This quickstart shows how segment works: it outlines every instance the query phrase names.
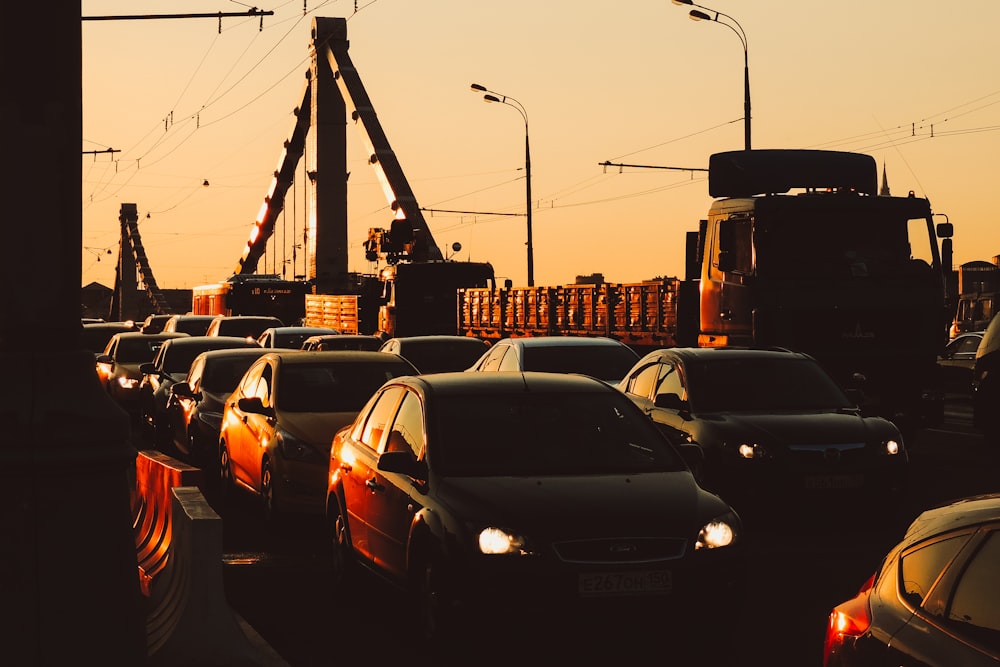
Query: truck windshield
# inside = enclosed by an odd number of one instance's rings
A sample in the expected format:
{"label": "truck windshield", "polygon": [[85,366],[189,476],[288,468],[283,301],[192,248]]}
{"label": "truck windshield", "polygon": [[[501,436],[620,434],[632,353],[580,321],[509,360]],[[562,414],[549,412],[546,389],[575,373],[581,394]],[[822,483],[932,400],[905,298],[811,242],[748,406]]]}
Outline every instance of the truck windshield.
{"label": "truck windshield", "polygon": [[764,221],[759,216],[755,222],[755,268],[758,276],[772,278],[792,278],[883,277],[931,273],[930,268],[936,265],[935,240],[927,218],[889,217],[868,212],[853,211],[817,216],[813,212],[808,219],[795,215],[770,216]]}

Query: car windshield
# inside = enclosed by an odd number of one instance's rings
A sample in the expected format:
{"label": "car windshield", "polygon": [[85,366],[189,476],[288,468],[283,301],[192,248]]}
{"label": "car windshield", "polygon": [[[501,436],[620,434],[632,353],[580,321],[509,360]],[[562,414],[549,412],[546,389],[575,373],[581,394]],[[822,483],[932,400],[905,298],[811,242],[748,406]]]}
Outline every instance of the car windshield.
{"label": "car windshield", "polygon": [[434,408],[434,439],[427,444],[436,469],[449,476],[593,475],[683,470],[685,466],[675,449],[666,441],[647,417],[635,409],[624,396],[601,393],[589,394],[530,393],[512,394],[453,396],[438,400]]}
{"label": "car windshield", "polygon": [[625,376],[638,359],[629,347],[613,345],[605,346],[544,346],[523,348],[523,370],[566,373],[581,373],[605,380],[619,380]]}
{"label": "car windshield", "polygon": [[696,412],[836,409],[848,408],[854,406],[839,386],[817,363],[804,359],[745,358],[688,362],[686,366],[690,408]]}
{"label": "car windshield", "polygon": [[412,367],[404,362],[394,363],[348,363],[318,365],[290,364],[281,368],[276,386],[276,405],[279,410],[287,412],[358,412],[375,392],[380,387],[388,380],[398,376],[414,374]]}

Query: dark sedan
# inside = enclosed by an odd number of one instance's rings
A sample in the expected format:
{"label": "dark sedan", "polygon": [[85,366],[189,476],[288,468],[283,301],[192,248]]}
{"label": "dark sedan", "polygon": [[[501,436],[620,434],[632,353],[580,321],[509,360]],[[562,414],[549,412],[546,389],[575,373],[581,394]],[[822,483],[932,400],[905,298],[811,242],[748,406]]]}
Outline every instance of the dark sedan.
{"label": "dark sedan", "polygon": [[865,582],[855,597],[836,606],[829,616],[823,654],[823,667],[996,667],[1000,661],[1000,494],[964,498],[923,512],[912,522],[901,541],[889,551],[874,574]]}
{"label": "dark sedan", "polygon": [[[787,508],[804,499],[826,500],[899,501],[907,478],[908,454],[897,426],[883,418],[862,416],[856,396],[849,396],[810,355],[777,349],[715,348],[664,348],[647,353],[630,371],[618,387],[674,441],[696,443],[705,450],[704,482],[740,508],[769,502]],[[895,502],[875,506],[891,512]]]}
{"label": "dark sedan", "polygon": [[152,361],[142,364],[139,369],[144,374],[139,389],[139,410],[142,427],[148,440],[155,445],[169,445],[171,433],[166,415],[167,402],[170,396],[170,388],[174,383],[185,379],[194,360],[201,352],[217,349],[247,348],[262,349],[254,339],[231,336],[188,336],[165,341]]}
{"label": "dark sedan", "polygon": [[454,335],[420,335],[416,336],[390,338],[381,345],[380,351],[398,354],[411,362],[423,373],[430,373],[454,371],[464,371],[475,363],[490,347],[487,343],[479,338]]}
{"label": "dark sedan", "polygon": [[[722,499],[699,486],[681,454],[618,390],[594,378],[554,373],[479,373],[453,372],[391,379],[375,394],[353,422],[335,435],[331,452],[326,516],[333,536],[334,582],[342,590],[357,578],[347,573],[360,563],[414,595],[414,630],[433,645],[441,638],[500,636],[510,625],[550,629],[564,622],[581,633],[589,622],[594,632],[626,632],[658,637],[664,655],[701,630],[725,628],[730,614],[736,614],[743,580],[740,518]],[[683,450],[697,459],[701,451],[687,445]],[[613,622],[627,619],[636,624],[625,628]]]}
{"label": "dark sedan", "polygon": [[209,350],[198,355],[191,364],[185,380],[174,383],[170,388],[166,409],[166,415],[174,450],[184,458],[203,468],[215,467],[219,435],[225,401],[236,388],[239,381],[251,364],[268,351],[264,348],[238,347],[238,348]]}
{"label": "dark sedan", "polygon": [[938,356],[937,364],[941,372],[946,391],[967,396],[971,394],[973,385],[973,374],[977,350],[983,338],[984,331],[978,331],[958,334],[954,339],[950,341]]}

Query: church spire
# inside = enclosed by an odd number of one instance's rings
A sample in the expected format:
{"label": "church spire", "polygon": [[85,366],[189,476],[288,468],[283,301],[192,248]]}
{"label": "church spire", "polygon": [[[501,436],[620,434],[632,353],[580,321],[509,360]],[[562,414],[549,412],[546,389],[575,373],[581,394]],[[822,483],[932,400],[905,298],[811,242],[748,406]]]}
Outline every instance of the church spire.
{"label": "church spire", "polygon": [[890,196],[890,190],[888,185],[885,165],[883,162],[883,168],[882,183],[881,188],[879,192],[879,196]]}

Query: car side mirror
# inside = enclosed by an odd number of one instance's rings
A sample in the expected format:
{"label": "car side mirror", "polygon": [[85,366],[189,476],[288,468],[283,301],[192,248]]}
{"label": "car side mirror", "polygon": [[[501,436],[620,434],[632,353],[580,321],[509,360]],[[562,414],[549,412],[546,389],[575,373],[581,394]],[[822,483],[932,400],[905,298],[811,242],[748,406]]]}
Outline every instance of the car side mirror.
{"label": "car side mirror", "polygon": [[265,407],[259,397],[240,398],[237,403],[238,408],[245,413],[258,414],[271,418],[275,417],[274,409],[270,407]]}
{"label": "car side mirror", "polygon": [[681,411],[685,408],[685,402],[681,399],[679,395],[672,393],[665,393],[656,395],[654,402],[655,407],[664,408]]}
{"label": "car side mirror", "polygon": [[171,386],[170,390],[172,394],[188,398],[196,398],[188,382],[184,381],[175,383]]}
{"label": "car side mirror", "polygon": [[154,375],[159,373],[156,367],[153,362],[143,362],[139,367],[140,372],[146,375]]}
{"label": "car side mirror", "polygon": [[417,459],[412,452],[406,451],[395,451],[393,452],[386,452],[380,455],[377,462],[377,470],[387,472],[404,474],[420,482],[427,482],[428,474],[426,463]]}
{"label": "car side mirror", "polygon": [[107,364],[113,364],[114,362],[111,356],[107,354],[101,354],[96,357],[96,363]]}

